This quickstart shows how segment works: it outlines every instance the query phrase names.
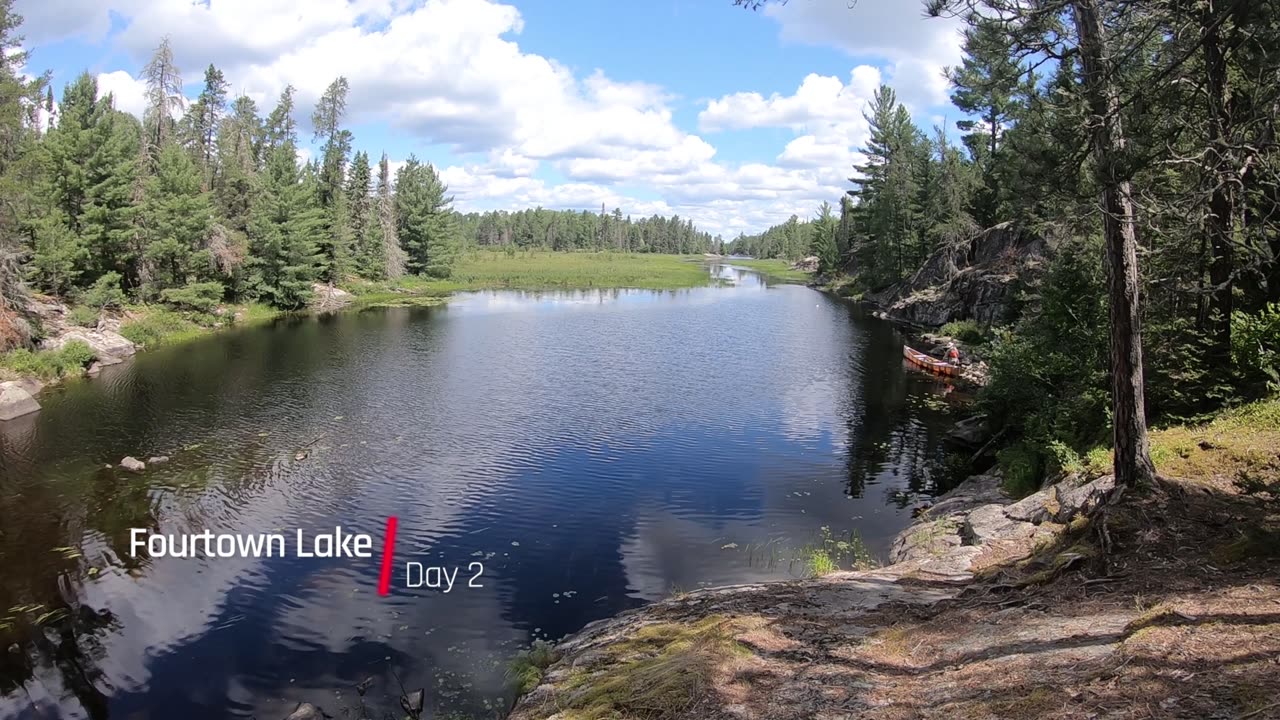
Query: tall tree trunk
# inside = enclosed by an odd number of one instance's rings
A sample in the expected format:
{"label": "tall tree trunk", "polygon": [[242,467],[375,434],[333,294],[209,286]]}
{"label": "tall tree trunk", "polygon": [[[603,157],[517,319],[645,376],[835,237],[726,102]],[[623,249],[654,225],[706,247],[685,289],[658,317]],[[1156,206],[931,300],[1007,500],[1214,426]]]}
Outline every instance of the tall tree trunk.
{"label": "tall tree trunk", "polygon": [[1233,250],[1233,234],[1237,216],[1236,173],[1232,164],[1230,144],[1230,114],[1227,106],[1228,84],[1228,69],[1212,1],[1205,6],[1201,19],[1205,32],[1202,40],[1208,108],[1207,125],[1211,191],[1205,227],[1211,253],[1209,271],[1211,300],[1209,316],[1212,335],[1214,361],[1226,368],[1230,360],[1234,265]]}
{"label": "tall tree trunk", "polygon": [[1145,415],[1143,359],[1141,333],[1139,272],[1137,254],[1136,217],[1130,182],[1120,166],[1125,154],[1126,143],[1119,113],[1119,99],[1112,75],[1098,0],[1075,0],[1073,6],[1083,72],[1084,90],[1091,114],[1092,143],[1098,181],[1102,189],[1101,203],[1105,243],[1105,264],[1109,299],[1111,376],[1114,435],[1114,467],[1117,485],[1133,486],[1150,482],[1156,474],[1151,460]]}

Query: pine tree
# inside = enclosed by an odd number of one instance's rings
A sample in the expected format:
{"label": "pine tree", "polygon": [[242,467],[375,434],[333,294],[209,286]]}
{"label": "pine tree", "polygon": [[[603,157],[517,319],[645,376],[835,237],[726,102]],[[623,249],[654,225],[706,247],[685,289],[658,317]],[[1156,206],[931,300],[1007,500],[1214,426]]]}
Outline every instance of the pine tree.
{"label": "pine tree", "polygon": [[144,131],[143,147],[149,160],[154,163],[165,143],[172,138],[174,131],[173,113],[182,110],[185,103],[183,95],[183,84],[179,70],[175,64],[169,38],[165,36],[142,72],[147,88],[147,105],[144,116]]}
{"label": "pine tree", "polygon": [[431,164],[423,164],[413,154],[396,173],[395,201],[398,237],[407,254],[407,269],[416,274],[442,278],[449,276],[456,251],[455,220],[451,205],[453,198],[447,195],[447,189]]}
{"label": "pine tree", "polygon": [[833,272],[839,268],[839,253],[836,239],[838,230],[838,223],[832,212],[832,208],[829,203],[823,202],[810,228],[811,238],[810,253],[819,259],[818,272],[824,274]]}
{"label": "pine tree", "polygon": [[314,139],[323,139],[322,159],[318,172],[318,201],[326,213],[326,227],[319,246],[323,257],[321,271],[322,278],[331,283],[339,281],[348,269],[352,252],[352,236],[349,224],[349,214],[343,189],[344,175],[352,141],[352,134],[340,126],[345,111],[348,82],[344,77],[339,77],[330,85],[317,103],[312,119],[315,130]]}
{"label": "pine tree", "polygon": [[218,150],[216,141],[220,124],[224,114],[229,83],[225,79],[222,72],[210,63],[204,74],[204,87],[197,99],[188,110],[182,122],[183,141],[196,161],[201,175],[203,189],[213,188],[215,169],[215,158]]}
{"label": "pine tree", "polygon": [[250,256],[246,262],[249,288],[259,297],[282,309],[299,309],[305,305],[311,294],[311,284],[317,277],[316,269],[320,259],[315,240],[324,227],[324,214],[318,203],[314,178],[304,178],[297,165],[296,148],[292,141],[287,140],[270,151],[262,178],[262,190],[254,204],[250,225],[249,246]]}
{"label": "pine tree", "polygon": [[99,98],[96,81],[85,72],[64,90],[61,121],[48,134],[41,146],[44,182],[40,192],[48,199],[48,212],[41,221],[36,242],[37,279],[54,291],[63,291],[73,282],[88,285],[105,272],[119,272],[133,286],[138,278],[135,253],[130,242],[134,214],[133,191],[138,171],[138,126],[132,117],[114,110],[111,96]]}
{"label": "pine tree", "polygon": [[189,155],[172,142],[161,151],[154,174],[148,178],[145,198],[141,211],[143,216],[146,242],[144,257],[149,266],[149,280],[142,289],[144,297],[157,298],[162,290],[179,287],[208,277],[212,260],[206,244],[212,221],[209,195],[201,191],[201,173]]}
{"label": "pine tree", "polygon": [[995,223],[1000,195],[997,166],[1006,126],[1012,119],[1017,108],[1014,95],[1024,73],[1013,54],[1011,39],[999,21],[977,17],[971,21],[965,31],[965,55],[961,66],[948,70],[948,78],[956,89],[950,98],[957,107],[980,118],[980,123],[970,120],[959,121],[956,126],[969,133],[964,141],[981,169],[984,185],[975,200],[974,214],[983,226]]}
{"label": "pine tree", "polygon": [[348,226],[350,230],[352,246],[354,250],[357,272],[363,277],[376,279],[382,277],[385,270],[385,260],[383,256],[381,243],[375,231],[376,219],[371,195],[372,171],[367,153],[362,151],[355,154],[347,175],[344,192]]}

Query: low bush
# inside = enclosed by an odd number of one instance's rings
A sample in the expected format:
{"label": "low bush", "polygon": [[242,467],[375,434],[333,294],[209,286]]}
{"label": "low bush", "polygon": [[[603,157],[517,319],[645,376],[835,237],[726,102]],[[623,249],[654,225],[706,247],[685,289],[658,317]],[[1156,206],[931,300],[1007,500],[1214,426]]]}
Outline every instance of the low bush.
{"label": "low bush", "polygon": [[77,326],[90,328],[96,327],[99,320],[100,312],[95,308],[80,305],[71,307],[67,314],[67,318],[69,322]]}
{"label": "low bush", "polygon": [[107,308],[120,308],[126,303],[126,296],[122,288],[122,278],[120,274],[115,272],[106,272],[90,287],[80,292],[77,299],[80,305],[99,310]]}
{"label": "low bush", "polygon": [[940,333],[965,343],[975,345],[985,343],[988,339],[986,330],[974,320],[962,320],[948,323],[942,326]]}
{"label": "low bush", "polygon": [[1238,312],[1232,315],[1232,352],[1233,362],[1247,388],[1257,397],[1269,392],[1280,391],[1280,304],[1271,304],[1255,315]]}
{"label": "low bush", "polygon": [[162,290],[160,296],[162,301],[179,309],[192,311],[205,314],[210,314],[222,299],[224,292],[223,284],[216,282],[205,282],[203,283],[192,283],[180,288],[173,288]]}
{"label": "low bush", "polygon": [[203,332],[200,328],[177,312],[171,310],[152,308],[139,318],[127,322],[122,325],[120,332],[123,336],[136,344],[148,347],[152,347],[177,340],[190,338]]}
{"label": "low bush", "polygon": [[23,348],[10,351],[0,356],[0,367],[17,376],[33,376],[44,379],[55,379],[79,374],[97,357],[91,347],[82,341],[76,340],[67,343],[57,350],[33,351]]}

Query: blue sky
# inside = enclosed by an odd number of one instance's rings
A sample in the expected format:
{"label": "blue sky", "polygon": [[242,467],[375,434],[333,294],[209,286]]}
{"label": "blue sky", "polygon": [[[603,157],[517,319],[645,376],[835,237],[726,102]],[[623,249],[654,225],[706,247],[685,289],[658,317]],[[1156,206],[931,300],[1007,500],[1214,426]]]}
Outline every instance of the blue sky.
{"label": "blue sky", "polygon": [[28,71],[53,70],[55,90],[86,69],[125,111],[140,113],[144,102],[138,72],[161,37],[169,36],[190,97],[199,92],[203,68],[212,62],[224,71],[234,91],[254,98],[264,116],[286,83],[298,88],[298,118],[307,141],[312,103],[335,76],[344,74],[351,84],[349,123],[358,148],[401,162],[412,153],[435,164],[449,183],[459,209],[620,207],[627,214],[679,214],[728,237],[784,221],[790,214],[811,215],[822,200],[837,201],[867,136],[861,113],[879,82],[891,82],[923,126],[960,114],[947,104],[942,68],[959,60],[959,40],[954,23],[924,19],[916,0],[809,0],[749,13],[726,0],[656,0],[638,3],[588,0],[314,0],[16,0],[32,55]]}

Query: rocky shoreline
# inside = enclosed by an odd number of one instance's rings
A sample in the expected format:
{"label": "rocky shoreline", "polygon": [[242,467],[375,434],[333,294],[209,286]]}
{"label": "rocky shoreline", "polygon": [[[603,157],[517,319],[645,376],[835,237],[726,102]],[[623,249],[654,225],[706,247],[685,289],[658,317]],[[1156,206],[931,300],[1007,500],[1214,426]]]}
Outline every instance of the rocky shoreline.
{"label": "rocky shoreline", "polygon": [[[607,699],[616,705],[626,701],[620,679],[671,661],[677,644],[697,646],[709,626],[728,637],[723,647],[736,649],[724,657],[702,656],[703,671],[715,689],[702,688],[701,697],[691,699],[681,717],[771,717],[768,709],[735,707],[733,692],[751,694],[750,681],[712,680],[729,665],[736,677],[749,677],[754,664],[763,673],[771,649],[786,647],[803,654],[803,645],[854,641],[871,633],[865,621],[869,613],[888,606],[924,608],[954,598],[989,568],[1024,560],[1053,543],[1072,523],[1098,510],[1115,491],[1111,476],[1094,479],[1069,477],[1015,503],[1001,488],[999,474],[973,476],[920,513],[919,520],[896,536],[888,566],[868,571],[841,572],[810,579],[710,588],[681,595],[590,624],[556,646],[556,661],[548,667],[536,688],[519,700],[510,717],[514,720],[569,719]],[[772,700],[791,717],[823,717],[831,694],[798,687]],[[652,638],[682,637],[683,628],[695,636],[664,645]],[[1068,550],[1053,560],[1065,566],[1079,559]],[[807,660],[808,672],[821,673],[821,665]]]}
{"label": "rocky shoreline", "polygon": [[[83,375],[91,378],[97,376],[103,368],[123,363],[144,348],[121,335],[121,325],[130,318],[126,313],[102,314],[95,327],[84,327],[71,323],[71,307],[54,299],[34,296],[27,300],[26,314],[39,324],[45,335],[36,346],[37,351],[57,351],[74,342],[84,343],[92,352],[95,358],[84,370]],[[0,421],[12,420],[38,411],[40,407],[37,397],[42,390],[62,380],[58,379],[46,381],[31,375],[0,383]],[[356,302],[354,295],[338,287],[316,284],[313,288],[313,300],[306,312],[323,314],[341,311]],[[214,332],[228,325],[208,328],[208,332]],[[229,312],[224,308],[219,308],[218,313]]]}

